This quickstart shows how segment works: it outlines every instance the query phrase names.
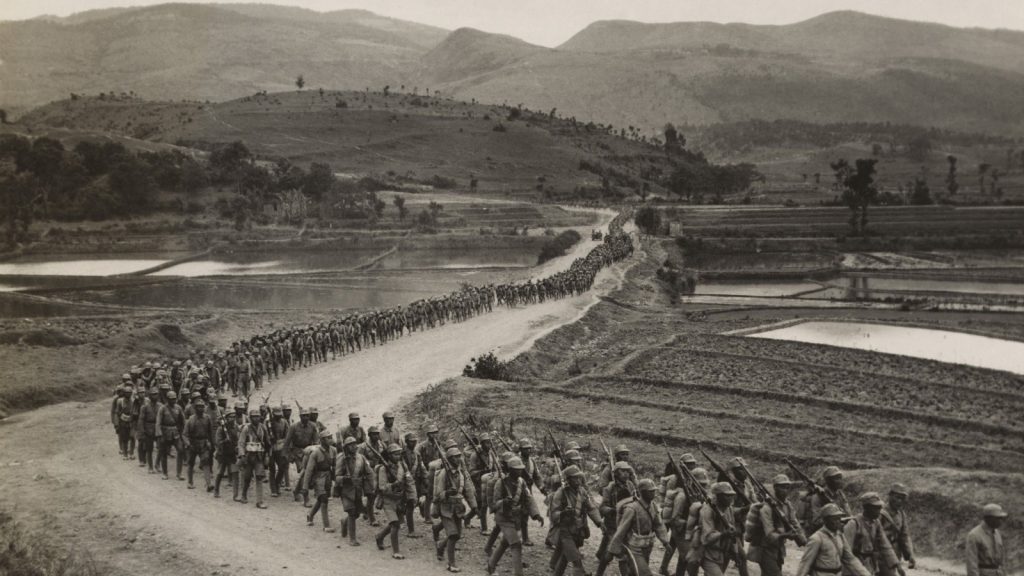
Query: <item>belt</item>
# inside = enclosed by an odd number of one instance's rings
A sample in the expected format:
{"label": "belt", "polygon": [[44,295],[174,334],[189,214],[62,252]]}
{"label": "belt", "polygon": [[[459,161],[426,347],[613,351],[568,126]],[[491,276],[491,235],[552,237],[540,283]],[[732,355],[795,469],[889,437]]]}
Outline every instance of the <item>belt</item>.
{"label": "belt", "polygon": [[842,569],[841,567],[832,569],[828,569],[816,567],[812,570],[815,572],[820,572],[832,574],[836,574],[840,573]]}

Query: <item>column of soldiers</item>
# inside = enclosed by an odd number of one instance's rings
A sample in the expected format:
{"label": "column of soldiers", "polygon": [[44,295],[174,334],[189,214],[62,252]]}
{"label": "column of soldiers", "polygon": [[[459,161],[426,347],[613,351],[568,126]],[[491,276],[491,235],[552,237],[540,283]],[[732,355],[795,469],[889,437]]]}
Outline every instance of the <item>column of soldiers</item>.
{"label": "column of soldiers", "polygon": [[[508,441],[493,432],[474,437],[463,431],[465,445],[442,439],[437,425],[428,425],[423,443],[413,434],[401,434],[392,412],[383,413],[383,425],[363,429],[358,413],[349,414],[349,423],[332,434],[319,420],[316,408],[300,408],[299,420],[293,423],[287,406],[248,408],[240,400],[229,415],[223,402],[194,397],[180,435],[164,419],[177,411],[172,391],[155,391],[155,432],[160,447],[157,470],[168,479],[167,450],[178,447],[186,457],[188,487],[192,489],[195,459],[200,462],[207,491],[219,498],[222,479],[227,475],[237,502],[246,503],[254,485],[257,508],[265,508],[262,485],[268,480],[273,498],[289,485],[292,465],[296,476],[293,495],[306,508],[305,523],[335,533],[328,511],[332,498],[340,499],[345,516],[340,536],[357,547],[359,518],[375,529],[375,545],[400,561],[403,524],[407,538],[418,538],[414,516],[430,524],[437,557],[452,572],[460,572],[455,548],[474,517],[479,518],[488,575],[494,575],[507,554],[514,575],[523,575],[523,546],[530,546],[529,521],[549,526],[544,542],[552,551],[548,567],[555,576],[587,574],[582,549],[593,528],[600,533],[595,575],[603,576],[613,564],[622,575],[649,576],[655,573],[650,564],[656,539],[665,548],[658,574],[722,576],[731,563],[745,576],[748,562],[755,562],[764,576],[781,575],[789,540],[804,548],[796,570],[797,576],[905,576],[904,560],[911,569],[916,563],[905,505],[910,492],[903,484],[893,484],[886,500],[873,491],[858,496],[859,513],[854,513],[844,494],[842,471],[832,465],[824,470],[821,485],[794,468],[808,488],[804,497],[793,499],[800,483],[777,474],[767,486],[756,479],[738,456],[723,467],[706,455],[718,480],[689,453],[669,462],[658,481],[638,477],[626,445],[616,446],[591,481],[588,477],[578,442],[569,442],[564,452],[553,439],[554,457],[538,466],[530,439]],[[1007,514],[995,504],[984,507],[984,520],[967,537],[968,576],[1003,576],[1006,554],[999,528]],[[537,502],[542,498],[548,512],[545,519]],[[218,465],[215,481],[211,479],[214,456]]]}

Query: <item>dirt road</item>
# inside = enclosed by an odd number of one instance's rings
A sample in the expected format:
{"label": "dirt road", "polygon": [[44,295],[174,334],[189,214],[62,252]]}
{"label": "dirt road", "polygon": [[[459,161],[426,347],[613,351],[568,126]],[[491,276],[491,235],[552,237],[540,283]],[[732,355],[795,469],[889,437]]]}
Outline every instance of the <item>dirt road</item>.
{"label": "dirt road", "polygon": [[[96,561],[126,571],[159,574],[273,574],[316,575],[344,572],[383,576],[399,573],[442,574],[444,566],[431,558],[429,540],[403,540],[411,559],[399,564],[374,548],[369,526],[360,524],[362,548],[345,546],[338,534],[330,535],[304,525],[304,509],[285,498],[269,500],[270,510],[259,511],[251,503],[245,507],[228,499],[214,500],[201,489],[187,491],[181,483],[146,474],[134,461],[124,462],[117,455],[116,440],[108,420],[109,401],[89,403],[68,403],[19,414],[0,423],[0,507],[51,533],[71,547],[90,552]],[[347,412],[355,410],[368,415],[367,424],[375,422],[381,412],[436,381],[459,373],[470,357],[492,350],[506,357],[528,348],[536,338],[565,323],[575,321],[604,293],[617,286],[629,261],[600,272],[593,291],[578,297],[515,309],[502,309],[468,321],[417,334],[352,356],[291,373],[266,389],[275,396],[319,406],[322,420],[332,428],[341,424]],[[544,276],[594,245],[586,240],[569,255],[536,270]],[[465,546],[478,547],[476,533]],[[471,573],[480,566],[466,565]]]}

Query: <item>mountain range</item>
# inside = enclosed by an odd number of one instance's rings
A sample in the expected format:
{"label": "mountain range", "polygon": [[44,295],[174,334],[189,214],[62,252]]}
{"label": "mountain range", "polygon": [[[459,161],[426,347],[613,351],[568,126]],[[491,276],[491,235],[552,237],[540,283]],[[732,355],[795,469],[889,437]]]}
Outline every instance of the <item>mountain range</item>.
{"label": "mountain range", "polygon": [[516,38],[464,28],[451,31],[356,10],[321,12],[272,5],[164,4],[159,6],[91,11],[67,17],[0,22],[0,105],[15,113],[74,93],[131,92],[148,99],[225,100],[264,91],[294,90],[296,77],[301,74],[308,88],[426,91],[465,100],[513,104],[621,127],[632,126],[645,133],[657,132],[665,122],[693,126],[750,119],[786,118],[814,122],[868,121],[902,123],[1024,136],[1024,32],[962,28],[879,17],[855,12],[833,12],[795,24],[775,26],[697,22],[654,24],[626,21],[596,21],[556,48],[539,47]]}

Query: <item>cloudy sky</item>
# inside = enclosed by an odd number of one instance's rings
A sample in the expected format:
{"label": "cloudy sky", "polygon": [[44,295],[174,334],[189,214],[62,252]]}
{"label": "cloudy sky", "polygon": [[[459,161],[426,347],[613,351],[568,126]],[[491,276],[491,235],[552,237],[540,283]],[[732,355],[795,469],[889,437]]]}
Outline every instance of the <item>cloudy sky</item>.
{"label": "cloudy sky", "polygon": [[[591,22],[606,19],[626,19],[650,22],[692,21],[741,22],[760,24],[783,24],[803,20],[829,11],[849,9],[898,18],[937,22],[960,27],[1006,28],[1024,30],[1024,0],[619,0],[271,0],[267,3],[300,6],[320,11],[348,8],[363,8],[388,16],[430,24],[450,29],[466,26],[492,32],[509,34],[537,44],[554,46],[563,42]],[[63,16],[86,10],[116,6],[138,6],[162,3],[162,0],[0,0],[0,20],[26,19],[45,14]]]}

